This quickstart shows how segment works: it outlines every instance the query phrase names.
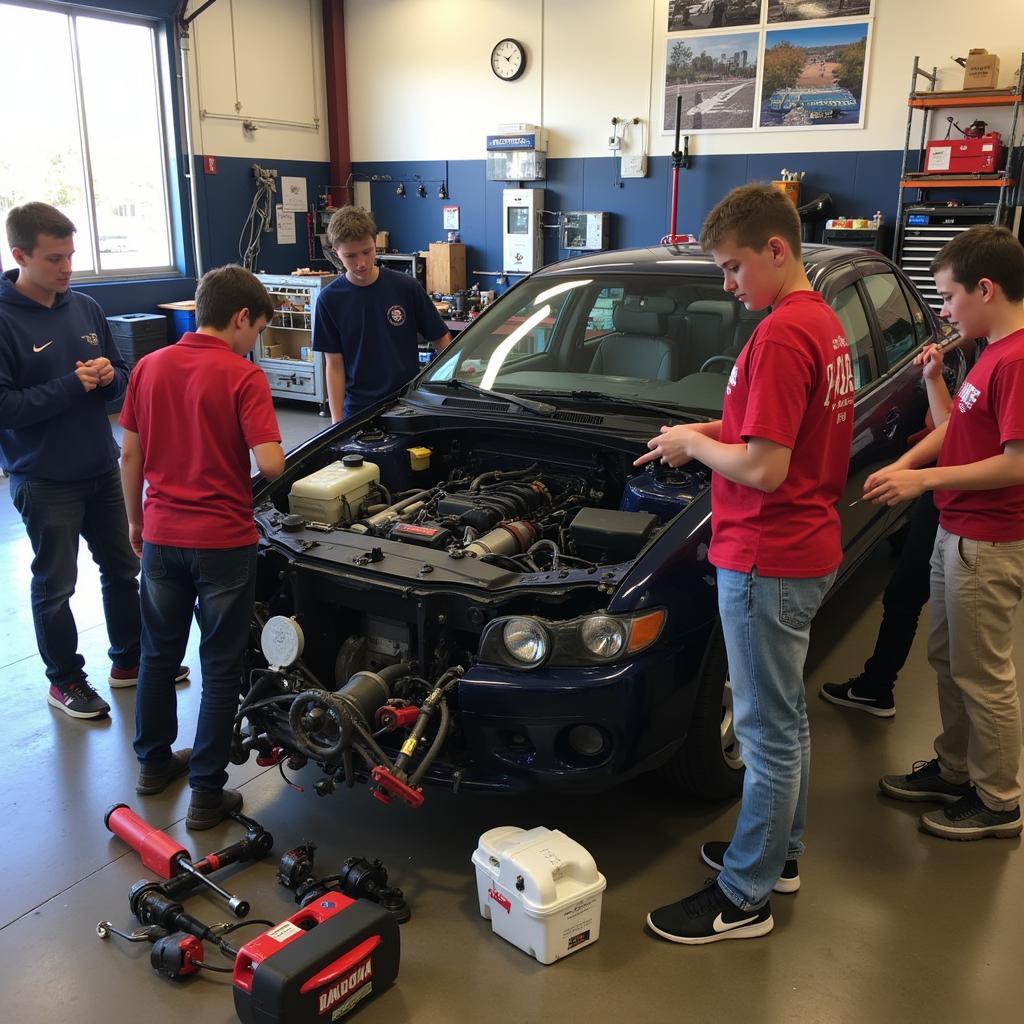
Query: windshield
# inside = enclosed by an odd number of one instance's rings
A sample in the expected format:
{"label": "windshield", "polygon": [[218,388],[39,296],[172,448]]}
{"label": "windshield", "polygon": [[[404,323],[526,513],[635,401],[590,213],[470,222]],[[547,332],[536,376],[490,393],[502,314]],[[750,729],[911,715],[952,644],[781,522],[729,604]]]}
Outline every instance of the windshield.
{"label": "windshield", "polygon": [[484,312],[435,362],[424,379],[428,381],[462,380],[486,389],[527,393],[590,391],[625,399],[669,404],[707,414],[720,413],[725,386],[736,358],[765,312],[750,313],[722,290],[721,276],[583,273],[562,278],[529,278]]}

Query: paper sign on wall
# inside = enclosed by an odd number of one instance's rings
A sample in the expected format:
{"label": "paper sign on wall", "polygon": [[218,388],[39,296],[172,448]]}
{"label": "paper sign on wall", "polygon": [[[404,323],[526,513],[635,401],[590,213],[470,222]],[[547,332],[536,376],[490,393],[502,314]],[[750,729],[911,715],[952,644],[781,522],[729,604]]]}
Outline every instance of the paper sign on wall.
{"label": "paper sign on wall", "polygon": [[443,207],[443,228],[450,230],[458,230],[460,226],[459,221],[459,206],[451,205],[447,205]]}
{"label": "paper sign on wall", "polygon": [[296,240],[295,212],[289,210],[283,205],[276,205],[277,244],[294,244]]}
{"label": "paper sign on wall", "polygon": [[281,180],[282,198],[282,205],[286,211],[305,212],[308,208],[306,179],[302,177],[296,177],[282,176]]}

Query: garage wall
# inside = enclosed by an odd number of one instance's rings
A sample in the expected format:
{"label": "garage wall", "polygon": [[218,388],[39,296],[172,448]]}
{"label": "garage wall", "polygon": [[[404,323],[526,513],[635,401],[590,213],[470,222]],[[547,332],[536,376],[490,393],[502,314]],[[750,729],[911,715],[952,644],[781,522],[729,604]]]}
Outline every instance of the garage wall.
{"label": "garage wall", "polygon": [[[446,181],[452,203],[459,205],[470,270],[500,270],[500,185],[485,181],[484,137],[495,124],[540,121],[551,131],[545,206],[548,210],[595,209],[610,211],[614,246],[649,245],[668,229],[671,134],[648,133],[649,176],[622,182],[606,147],[611,115],[659,120],[667,0],[344,0],[352,149],[359,201],[368,202],[399,251],[420,249],[443,235],[438,183]],[[196,158],[202,246],[207,267],[237,259],[238,236],[253,196],[252,162],[307,179],[311,200],[329,179],[320,0],[218,0],[193,23],[190,76],[196,151],[217,157],[217,175],[207,175]],[[826,190],[835,197],[838,213],[893,216],[911,62],[915,52],[940,66],[943,86],[956,89],[961,78],[949,55],[976,44],[1000,53],[1006,81],[1024,48],[1024,21],[1005,0],[931,0],[924,17],[909,0],[877,0],[864,130],[749,132],[692,136],[693,166],[681,176],[679,229],[696,230],[710,206],[732,185],[773,176],[784,166],[806,170],[805,198]],[[151,308],[156,301],[192,293],[194,279],[91,287],[109,314]],[[500,83],[489,70],[489,51],[498,39],[511,35],[525,41],[530,59],[527,73],[516,83]],[[278,247],[274,235],[265,235],[261,268],[278,273],[311,263],[302,216],[298,215],[296,244]],[[168,30],[175,0],[105,1],[101,5],[162,18]],[[258,130],[246,134],[238,121],[215,113],[253,118]],[[189,270],[188,219],[180,248],[183,270]],[[546,259],[560,258],[553,230],[547,233]],[[404,200],[394,196],[395,180],[412,181]],[[642,140],[634,130],[623,151],[637,151]],[[414,196],[418,179],[429,186],[426,200]]]}
{"label": "garage wall", "polygon": [[[649,152],[668,155],[673,137],[657,130],[662,99],[667,0],[345,0],[353,158],[360,160],[481,159],[487,130],[503,122],[543,123],[551,133],[550,155],[557,157],[605,157],[611,116],[638,117],[655,122]],[[742,132],[695,136],[690,142],[696,154],[794,153],[812,148],[848,152],[897,149],[902,146],[913,55],[941,68],[940,88],[960,88],[963,73],[949,57],[977,45],[1001,55],[1003,77],[1008,81],[1024,49],[1024,20],[1018,4],[1004,0],[932,0],[923,6],[906,0],[876,0],[864,130]],[[501,83],[491,73],[488,61],[492,45],[506,35],[520,39],[528,49],[528,70],[517,82]]]}
{"label": "garage wall", "polygon": [[[409,252],[443,236],[441,202],[436,197],[438,180],[447,180],[450,202],[459,206],[469,270],[501,270],[500,184],[485,181],[484,136],[500,123],[541,123],[551,132],[544,203],[552,224],[561,210],[604,210],[610,213],[612,246],[650,245],[667,232],[671,200],[670,135],[657,130],[647,138],[648,177],[622,180],[606,146],[612,116],[660,121],[668,0],[345,0],[352,150],[360,200],[370,204],[381,227],[390,230],[392,247]],[[940,87],[958,89],[963,75],[949,55],[979,45],[1001,55],[1003,80],[1008,83],[1024,49],[1024,18],[1010,14],[1005,0],[931,0],[925,17],[909,0],[876,0],[864,129],[750,131],[691,135],[692,166],[681,174],[678,231],[697,231],[710,207],[733,185],[776,177],[783,167],[805,171],[804,200],[829,192],[837,215],[870,216],[880,210],[889,226],[894,220],[913,54],[940,68]],[[490,48],[504,35],[521,39],[528,49],[528,71],[515,83],[500,83],[489,69]],[[562,259],[555,230],[545,232],[545,260]],[[633,128],[623,152],[638,152],[643,140]],[[427,198],[415,197],[415,183],[427,182]],[[395,196],[396,181],[406,182],[406,199]],[[987,112],[962,110],[966,122]],[[937,120],[934,134],[944,134],[945,119]],[[480,283],[493,288],[494,277],[480,277]]]}

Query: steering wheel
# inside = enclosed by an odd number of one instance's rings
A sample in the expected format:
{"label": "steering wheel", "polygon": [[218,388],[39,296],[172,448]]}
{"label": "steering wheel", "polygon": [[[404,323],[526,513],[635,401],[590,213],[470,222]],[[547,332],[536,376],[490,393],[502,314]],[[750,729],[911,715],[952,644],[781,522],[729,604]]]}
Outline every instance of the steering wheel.
{"label": "steering wheel", "polygon": [[704,362],[700,367],[699,372],[703,373],[711,366],[717,362],[723,362],[727,364],[726,370],[720,372],[728,372],[736,362],[736,358],[725,355],[713,355]]}

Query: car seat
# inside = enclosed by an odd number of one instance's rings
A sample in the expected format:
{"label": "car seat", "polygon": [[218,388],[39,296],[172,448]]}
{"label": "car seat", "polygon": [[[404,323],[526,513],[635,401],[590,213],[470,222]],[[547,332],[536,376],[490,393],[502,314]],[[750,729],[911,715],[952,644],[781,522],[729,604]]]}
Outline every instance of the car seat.
{"label": "car seat", "polygon": [[667,336],[667,317],[676,310],[674,301],[664,296],[629,295],[615,305],[612,311],[612,320],[615,333],[603,338],[595,353],[589,370],[591,374],[645,378],[655,380],[670,380],[676,377],[676,348]]}
{"label": "car seat", "polygon": [[689,342],[687,346],[686,373],[698,373],[704,363],[713,356],[732,354],[737,317],[737,303],[733,300],[695,300],[685,310],[689,333]]}

